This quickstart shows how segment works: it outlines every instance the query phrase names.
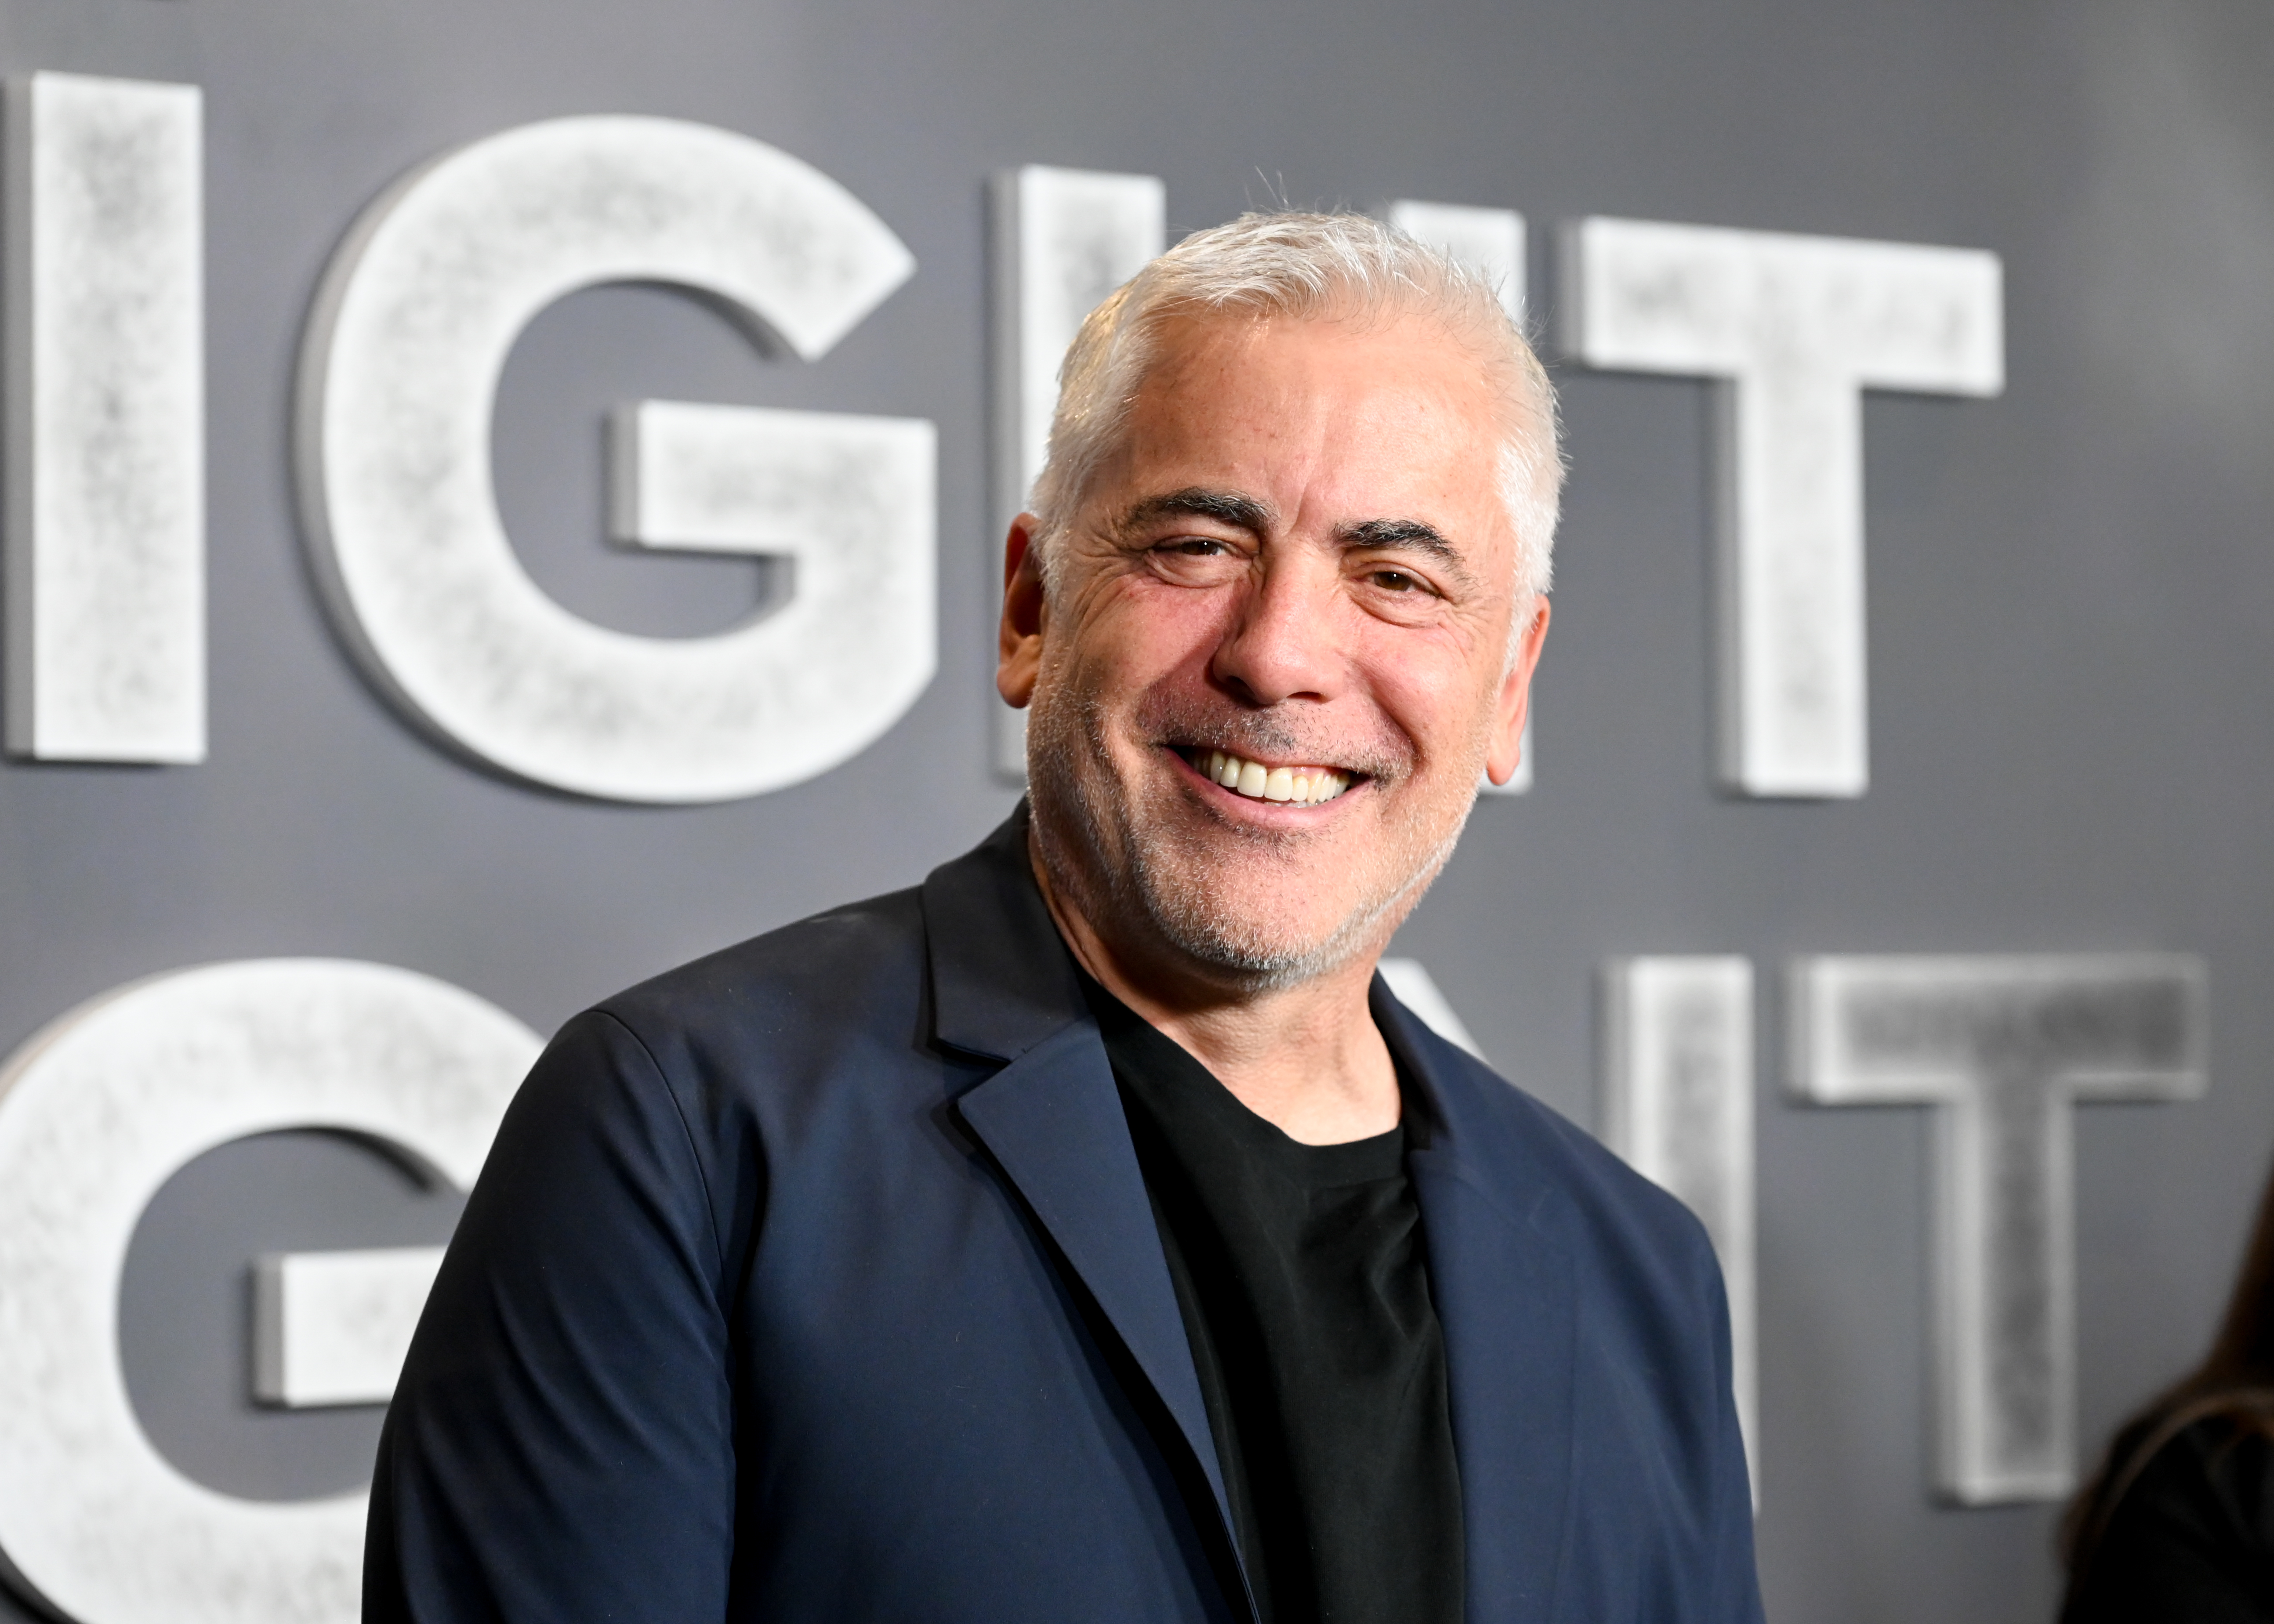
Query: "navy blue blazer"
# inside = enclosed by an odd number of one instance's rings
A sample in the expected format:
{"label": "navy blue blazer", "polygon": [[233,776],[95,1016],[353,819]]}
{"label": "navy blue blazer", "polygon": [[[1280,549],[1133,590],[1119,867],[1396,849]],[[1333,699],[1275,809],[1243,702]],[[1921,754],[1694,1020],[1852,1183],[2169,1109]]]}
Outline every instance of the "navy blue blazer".
{"label": "navy blue blazer", "polygon": [[[1156,1624],[1249,1616],[1194,1365],[1105,1052],[1029,870],[1021,816],[916,889],[826,913],[661,976],[570,1021],[515,1100],[447,1255],[390,1408],[377,1464],[366,1553],[367,1620],[584,1620]],[[1734,1409],[1721,1280],[1697,1222],[1581,1132],[1427,1030],[1375,982],[1374,1014],[1410,1079],[1409,1155],[1446,1348],[1465,1530],[1469,1620],[1758,1621],[1748,1482]]]}

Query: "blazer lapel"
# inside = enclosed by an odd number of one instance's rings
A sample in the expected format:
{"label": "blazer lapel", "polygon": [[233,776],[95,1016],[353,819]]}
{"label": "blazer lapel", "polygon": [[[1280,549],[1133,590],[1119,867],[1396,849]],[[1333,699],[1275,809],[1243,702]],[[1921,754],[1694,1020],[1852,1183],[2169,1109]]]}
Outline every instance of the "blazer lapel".
{"label": "blazer lapel", "polygon": [[[956,1105],[1118,1335],[1201,1465],[1226,1531],[1230,1511],[1192,1356],[1110,1064],[1066,953],[1028,868],[1025,807],[975,852],[935,871],[923,886],[936,1040],[952,1048],[1006,1063]],[[1524,1177],[1530,1158],[1501,1123],[1469,1101],[1469,1082],[1448,1086],[1454,1069],[1470,1064],[1413,1020],[1376,979],[1374,1017],[1419,1095],[1409,1102],[1409,1167],[1424,1228],[1434,1302],[1445,1337],[1453,1434],[1463,1485],[1468,1618],[1477,1624],[1540,1624],[1551,1616],[1569,1510],[1577,1278],[1558,1199],[1544,1181]]]}
{"label": "blazer lapel", "polygon": [[1463,1492],[1468,1619],[1474,1624],[1546,1620],[1552,1616],[1569,1507],[1577,1323],[1576,1267],[1557,1197],[1544,1182],[1527,1183],[1520,1147],[1494,1147],[1511,1154],[1480,1156],[1478,1141],[1501,1125],[1462,1107],[1462,1090],[1443,1086],[1445,1071],[1463,1062],[1408,1015],[1376,981],[1375,1018],[1421,1093],[1427,1121],[1411,1124],[1408,1161],[1427,1249],[1433,1298],[1445,1336],[1452,1426]]}
{"label": "blazer lapel", "polygon": [[1226,1492],[1181,1315],[1111,1067],[1096,1027],[1086,1020],[1070,1023],[960,1099],[960,1114],[986,1145],[1115,1331],[1198,1458],[1227,1529],[1231,1526]]}
{"label": "blazer lapel", "polygon": [[922,888],[937,1037],[945,1045],[1009,1063],[960,1097],[955,1109],[986,1147],[1111,1326],[1174,1422],[1205,1475],[1224,1530],[1231,1527],[1226,1492],[1186,1331],[1109,1059],[1065,949],[1028,868],[1024,804],[976,851],[933,872]]}

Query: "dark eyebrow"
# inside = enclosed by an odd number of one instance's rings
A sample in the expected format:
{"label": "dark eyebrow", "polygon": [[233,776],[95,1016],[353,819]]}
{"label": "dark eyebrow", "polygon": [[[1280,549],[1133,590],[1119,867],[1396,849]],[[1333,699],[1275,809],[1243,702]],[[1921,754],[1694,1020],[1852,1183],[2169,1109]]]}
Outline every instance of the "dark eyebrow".
{"label": "dark eyebrow", "polygon": [[1346,550],[1400,550],[1420,553],[1442,564],[1465,587],[1474,583],[1459,550],[1433,526],[1417,520],[1380,519],[1345,528],[1339,535]]}
{"label": "dark eyebrow", "polygon": [[1126,512],[1119,527],[1125,532],[1139,529],[1161,519],[1180,516],[1208,518],[1260,537],[1269,530],[1273,515],[1269,507],[1257,500],[1236,493],[1198,487],[1192,487],[1142,500]]}

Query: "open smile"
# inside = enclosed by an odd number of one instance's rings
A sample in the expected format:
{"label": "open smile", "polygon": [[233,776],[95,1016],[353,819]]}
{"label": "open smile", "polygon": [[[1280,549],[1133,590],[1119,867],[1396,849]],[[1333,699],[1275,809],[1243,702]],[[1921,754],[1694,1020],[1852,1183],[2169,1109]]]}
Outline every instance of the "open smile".
{"label": "open smile", "polygon": [[1315,805],[1337,798],[1364,775],[1325,765],[1276,765],[1243,758],[1218,749],[1189,746],[1169,747],[1202,777],[1229,791],[1249,799],[1299,805]]}

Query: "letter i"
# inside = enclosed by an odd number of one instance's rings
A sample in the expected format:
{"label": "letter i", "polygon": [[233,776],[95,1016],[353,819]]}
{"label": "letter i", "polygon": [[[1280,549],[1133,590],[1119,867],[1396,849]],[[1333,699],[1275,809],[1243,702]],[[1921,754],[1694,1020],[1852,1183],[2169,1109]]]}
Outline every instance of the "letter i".
{"label": "letter i", "polygon": [[198,86],[39,73],[8,83],[5,102],[5,417],[4,449],[7,748],[17,756],[49,761],[197,763],[206,755],[201,96]]}

